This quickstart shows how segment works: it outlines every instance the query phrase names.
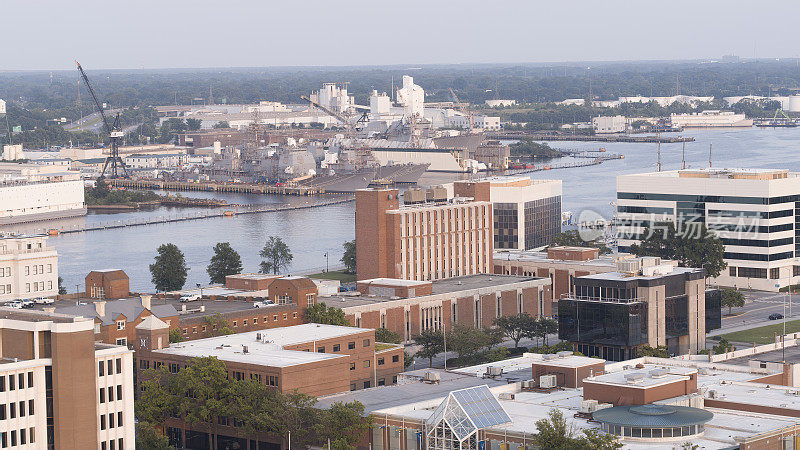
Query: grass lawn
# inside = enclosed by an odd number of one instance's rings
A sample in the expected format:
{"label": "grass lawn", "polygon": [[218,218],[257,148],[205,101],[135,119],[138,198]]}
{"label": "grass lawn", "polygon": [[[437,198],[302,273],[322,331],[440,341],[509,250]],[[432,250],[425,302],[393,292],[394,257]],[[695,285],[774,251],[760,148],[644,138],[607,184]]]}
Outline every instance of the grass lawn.
{"label": "grass lawn", "polygon": [[343,283],[352,282],[356,281],[356,277],[355,274],[349,274],[342,271],[331,271],[327,272],[309,275],[310,278],[323,279],[333,280],[337,280]]}
{"label": "grass lawn", "polygon": [[[779,336],[783,331],[783,321],[778,321],[774,324],[725,334],[716,336],[709,338],[717,340],[723,337],[731,342],[755,343],[760,345],[774,342],[774,335],[776,332]],[[786,321],[786,333],[793,333],[800,332],[800,320]]]}

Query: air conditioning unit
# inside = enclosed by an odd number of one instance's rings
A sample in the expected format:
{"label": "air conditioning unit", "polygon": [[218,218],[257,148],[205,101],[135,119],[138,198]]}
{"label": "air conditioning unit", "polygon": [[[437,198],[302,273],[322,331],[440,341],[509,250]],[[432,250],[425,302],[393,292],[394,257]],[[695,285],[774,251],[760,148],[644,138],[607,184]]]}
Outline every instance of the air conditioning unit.
{"label": "air conditioning unit", "polygon": [[628,383],[631,384],[640,383],[645,378],[645,374],[640,372],[636,373],[633,373],[625,374],[625,378]]}
{"label": "air conditioning unit", "polygon": [[546,389],[554,388],[557,387],[557,380],[556,375],[541,375],[539,382],[539,387]]}
{"label": "air conditioning unit", "polygon": [[565,358],[573,355],[573,352],[571,351],[565,350],[567,351],[560,351],[556,353],[559,358]]}
{"label": "air conditioning unit", "polygon": [[595,409],[595,412],[600,410],[609,408],[613,407],[613,404],[609,403],[601,403],[597,405]]}
{"label": "air conditioning unit", "polygon": [[556,354],[544,354],[543,357],[544,360],[553,360],[558,358],[558,355]]}
{"label": "air conditioning unit", "polygon": [[501,400],[514,400],[515,398],[515,394],[513,393],[500,393],[497,397]]}
{"label": "air conditioning unit", "polygon": [[503,371],[502,367],[488,366],[486,369],[486,375],[492,377],[498,376],[502,375]]}
{"label": "air conditioning unit", "polygon": [[658,378],[662,378],[667,376],[669,372],[668,369],[654,369],[649,372],[651,378],[658,379]]}
{"label": "air conditioning unit", "polygon": [[527,390],[532,389],[536,387],[535,384],[534,380],[523,380],[521,383],[521,387],[523,390]]}
{"label": "air conditioning unit", "polygon": [[589,400],[585,400],[581,402],[580,407],[580,412],[583,413],[587,414],[592,413],[597,409],[598,401],[596,400],[591,399]]}
{"label": "air conditioning unit", "polygon": [[714,399],[717,397],[717,393],[716,390],[709,390],[708,393],[708,398],[710,399]]}
{"label": "air conditioning unit", "polygon": [[439,383],[441,378],[440,373],[436,372],[426,372],[423,378],[423,381],[430,383]]}

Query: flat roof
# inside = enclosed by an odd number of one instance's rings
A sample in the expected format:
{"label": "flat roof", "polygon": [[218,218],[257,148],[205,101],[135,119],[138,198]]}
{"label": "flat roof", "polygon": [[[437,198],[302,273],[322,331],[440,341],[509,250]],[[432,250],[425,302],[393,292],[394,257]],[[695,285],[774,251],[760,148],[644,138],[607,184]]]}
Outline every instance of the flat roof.
{"label": "flat roof", "polygon": [[[670,366],[665,366],[667,373],[656,377],[651,375],[651,371],[659,369],[661,367],[649,366],[642,369],[633,369],[606,373],[585,378],[584,382],[589,382],[612,385],[631,387],[650,387],[685,380],[689,374],[697,372],[695,369],[689,369]],[[635,382],[629,382],[626,376],[637,375],[642,377]]]}
{"label": "flat roof", "polygon": [[631,275],[623,272],[613,271],[587,275],[580,277],[584,279],[592,279],[618,281],[645,280],[655,280],[663,277],[691,273],[696,273],[701,271],[704,269],[680,267],[673,267],[671,271],[667,273],[650,276],[638,275]]}
{"label": "flat roof", "polygon": [[[158,354],[198,357],[214,356],[221,360],[241,363],[256,364],[278,367],[283,367],[345,357],[350,355],[286,350],[284,346],[357,334],[371,329],[319,324],[304,324],[294,326],[255,331],[175,343],[166,348],[152,351]],[[258,333],[262,336],[262,341],[256,339]],[[242,351],[246,345],[248,352]]]}
{"label": "flat roof", "polygon": [[589,266],[600,268],[609,268],[612,270],[616,270],[615,258],[627,255],[618,253],[613,255],[605,254],[601,254],[599,258],[585,261],[564,260],[551,258],[548,257],[547,251],[542,251],[528,250],[524,251],[512,250],[495,250],[493,256],[494,261],[498,262],[507,261],[530,262],[538,262],[567,263],[576,265]]}
{"label": "flat roof", "polygon": [[372,284],[386,285],[397,286],[403,286],[407,287],[416,286],[426,285],[432,282],[428,281],[424,281],[410,280],[390,278],[376,278],[370,279],[357,281],[357,283]]}

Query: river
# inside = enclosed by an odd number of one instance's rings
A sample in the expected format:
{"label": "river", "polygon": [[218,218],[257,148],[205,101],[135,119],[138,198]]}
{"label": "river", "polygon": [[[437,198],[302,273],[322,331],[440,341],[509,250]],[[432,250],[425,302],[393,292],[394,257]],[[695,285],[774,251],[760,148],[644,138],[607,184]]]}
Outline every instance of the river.
{"label": "river", "polygon": [[[340,265],[343,242],[354,239],[354,202],[310,209],[207,219],[156,225],[67,234],[50,238],[49,242],[60,254],[59,271],[69,292],[74,292],[76,283],[82,285],[85,275],[92,269],[121,268],[131,277],[131,290],[153,291],[149,270],[158,246],[167,242],[175,243],[184,253],[190,270],[186,286],[209,283],[206,268],[216,242],[228,242],[241,254],[245,271],[256,272],[261,258],[257,255],[269,236],[280,236],[290,247],[294,256],[289,272],[304,273],[323,270],[327,262],[324,255],[328,251],[330,267]],[[608,152],[624,154],[625,159],[608,161],[596,166],[538,172],[528,175],[536,179],[563,179],[563,210],[572,212],[576,218],[583,209],[592,209],[609,218],[614,208],[611,203],[616,199],[616,175],[657,170],[657,144],[577,142],[550,142],[551,146],[564,149],[597,149],[604,146]],[[712,166],[717,167],[785,168],[800,172],[800,129],[753,129],[689,130],[681,134],[697,139],[685,145],[687,167],[708,167],[709,144],[712,144]],[[34,232],[50,227],[63,229],[81,224],[136,220],[167,215],[182,215],[193,212],[184,208],[157,207],[151,210],[115,213],[90,214],[85,217],[14,227],[13,231]],[[193,192],[181,194],[223,199],[231,203],[286,204],[292,205],[316,201],[312,198]],[[661,144],[662,170],[680,169],[682,144]],[[420,183],[433,184],[449,181],[457,177],[451,174],[425,174]]]}

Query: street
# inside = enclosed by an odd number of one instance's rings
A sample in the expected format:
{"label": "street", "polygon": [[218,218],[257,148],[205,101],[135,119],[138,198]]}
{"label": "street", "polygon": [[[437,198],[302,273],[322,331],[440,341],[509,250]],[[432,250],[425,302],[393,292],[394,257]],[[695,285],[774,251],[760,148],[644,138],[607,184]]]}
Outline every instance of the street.
{"label": "street", "polygon": [[784,302],[786,302],[785,316],[789,319],[800,317],[800,295],[792,295],[791,302],[791,308],[788,299],[788,294],[759,291],[742,291],[745,296],[746,302],[744,308],[732,308],[732,316],[727,316],[728,308],[723,307],[722,329],[710,331],[707,336],[712,336],[755,327],[777,323],[768,319],[769,314],[777,313],[784,314]]}

